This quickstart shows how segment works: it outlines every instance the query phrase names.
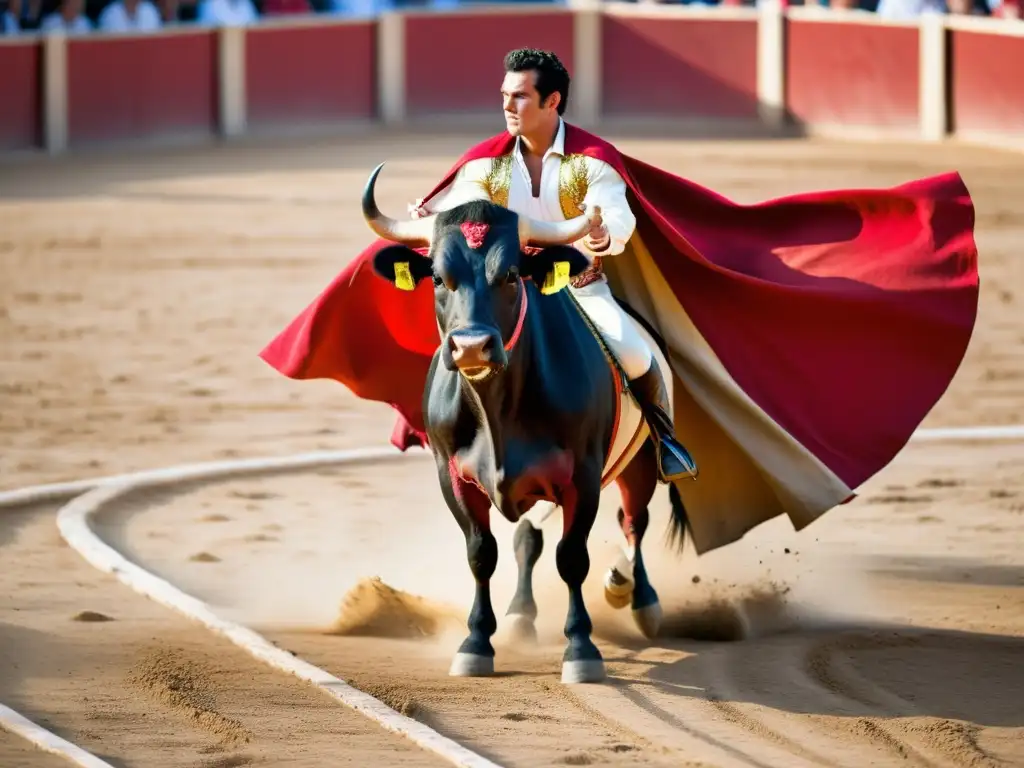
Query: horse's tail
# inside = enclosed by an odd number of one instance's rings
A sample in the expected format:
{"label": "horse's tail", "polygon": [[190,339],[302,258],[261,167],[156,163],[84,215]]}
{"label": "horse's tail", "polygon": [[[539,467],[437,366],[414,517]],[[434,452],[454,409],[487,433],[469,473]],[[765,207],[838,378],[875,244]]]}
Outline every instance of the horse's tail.
{"label": "horse's tail", "polygon": [[675,482],[669,482],[668,488],[670,507],[669,529],[668,533],[670,543],[675,545],[678,552],[682,554],[686,541],[687,532],[691,533],[687,512]]}

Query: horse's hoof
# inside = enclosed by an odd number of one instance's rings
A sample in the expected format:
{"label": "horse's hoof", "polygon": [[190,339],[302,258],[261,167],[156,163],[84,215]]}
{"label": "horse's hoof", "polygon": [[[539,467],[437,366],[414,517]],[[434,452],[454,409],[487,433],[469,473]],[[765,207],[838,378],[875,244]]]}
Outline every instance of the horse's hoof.
{"label": "horse's hoof", "polygon": [[538,636],[534,621],[528,617],[522,614],[511,614],[506,617],[509,621],[509,636],[514,642],[523,644],[536,645],[538,641]]}
{"label": "horse's hoof", "polygon": [[597,683],[605,680],[605,668],[603,660],[599,659],[563,661],[562,670],[562,683],[569,684]]}
{"label": "horse's hoof", "polygon": [[663,613],[660,602],[655,602],[647,606],[633,610],[633,618],[638,628],[645,637],[649,639],[656,637],[662,623]]}
{"label": "horse's hoof", "polygon": [[455,655],[450,668],[449,675],[459,677],[468,677],[489,676],[494,674],[494,661],[492,657],[460,652]]}
{"label": "horse's hoof", "polygon": [[633,581],[624,576],[618,568],[612,567],[606,571],[604,580],[605,596],[606,602],[615,609],[622,609],[631,602],[634,586]]}

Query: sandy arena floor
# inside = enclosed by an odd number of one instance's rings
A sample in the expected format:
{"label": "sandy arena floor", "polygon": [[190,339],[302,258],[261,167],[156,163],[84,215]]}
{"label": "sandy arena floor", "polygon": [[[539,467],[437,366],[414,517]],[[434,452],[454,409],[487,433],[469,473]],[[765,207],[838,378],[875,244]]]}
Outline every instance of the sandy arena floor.
{"label": "sandy arena floor", "polygon": [[[798,535],[773,522],[725,551],[675,561],[661,543],[666,507],[660,494],[646,554],[667,614],[665,639],[642,644],[629,616],[604,605],[599,580],[618,541],[611,490],[593,537],[589,605],[612,678],[606,685],[568,689],[559,680],[566,592],[552,564],[559,519],[551,517],[538,577],[541,647],[529,652],[499,644],[495,679],[448,679],[447,663],[461,638],[472,586],[460,532],[443,505],[425,458],[361,469],[328,469],[206,484],[126,497],[101,526],[104,538],[132,558],[301,656],[504,765],[772,766],[1024,766],[1024,444],[913,444],[849,504]],[[289,382],[266,367],[255,354],[369,238],[356,204],[366,174],[379,160],[390,160],[380,182],[382,207],[396,214],[427,189],[474,136],[408,142],[382,136],[17,162],[0,169],[0,484],[2,489],[178,463],[386,443],[393,420],[390,408],[357,400],[334,382]],[[439,759],[99,573],[60,540],[51,504],[0,512],[0,700],[121,767],[201,766],[444,765]],[[622,140],[621,148],[746,202],[812,188],[892,184],[952,167],[961,171],[976,200],[983,285],[980,319],[968,360],[926,425],[1024,424],[1024,157],[966,148],[881,147],[800,141],[688,142]],[[64,764],[0,730],[0,766],[46,768]],[[500,615],[512,593],[511,525],[496,521],[502,551],[493,599]]]}

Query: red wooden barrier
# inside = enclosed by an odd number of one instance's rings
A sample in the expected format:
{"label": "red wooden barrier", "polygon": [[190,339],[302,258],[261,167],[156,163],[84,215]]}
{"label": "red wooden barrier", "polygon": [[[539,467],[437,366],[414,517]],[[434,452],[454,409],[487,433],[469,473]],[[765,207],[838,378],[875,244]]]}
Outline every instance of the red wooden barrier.
{"label": "red wooden barrier", "polygon": [[550,11],[534,6],[528,13],[512,12],[490,12],[476,15],[448,14],[411,14],[406,19],[406,109],[409,116],[465,112],[482,113],[493,111],[500,121],[501,105],[500,87],[503,75],[502,61],[506,51],[521,47],[535,47],[554,51],[572,74],[574,52],[572,12]]}
{"label": "red wooden barrier", "polygon": [[919,122],[919,33],[916,26],[898,26],[881,23],[821,21],[788,19],[786,28],[785,76],[787,85],[787,108],[798,121],[812,124],[917,129]]}
{"label": "red wooden barrier", "polygon": [[159,136],[208,135],[218,129],[218,65],[216,33],[208,31],[125,37],[108,36],[67,40],[68,120],[69,142],[72,146],[80,142],[151,138]]}
{"label": "red wooden barrier", "polygon": [[[209,136],[220,132],[221,76],[231,89],[224,101],[228,132],[254,127],[351,119],[372,120],[380,116],[379,94],[388,92],[389,115],[416,117],[477,112],[499,117],[503,53],[514,47],[531,46],[556,50],[578,82],[598,80],[597,95],[604,117],[757,118],[758,66],[776,67],[776,41],[781,42],[786,109],[797,121],[809,124],[887,129],[916,134],[923,128],[920,101],[935,107],[933,89],[922,92],[921,33],[915,23],[889,23],[872,16],[818,16],[803,9],[791,10],[778,40],[770,17],[761,39],[756,13],[740,7],[704,11],[604,6],[599,28],[562,7],[490,7],[454,12],[411,11],[383,34],[405,40],[404,71],[385,66],[389,81],[381,83],[378,22],[340,22],[320,17],[265,23],[244,30],[244,47],[227,47],[229,68],[221,73],[220,32],[196,28],[137,35],[93,35],[79,39],[0,41],[0,134],[0,151],[41,147],[44,128],[61,151],[65,117],[69,144],[163,137]],[[1016,32],[1019,22],[946,17],[950,129],[976,139],[988,134],[1012,138],[1024,135],[1024,36]],[[600,35],[597,56],[574,49],[595,32]],[[44,79],[44,62],[65,60],[66,72]],[[597,73],[572,72],[578,61],[598,64]],[[766,72],[766,96],[773,98],[774,72]],[[45,106],[52,106],[53,130],[44,125]],[[924,52],[938,63],[943,55],[929,47]],[[56,88],[47,101],[46,82]],[[244,62],[231,58],[244,49]]]}
{"label": "red wooden barrier", "polygon": [[32,149],[42,144],[41,94],[41,70],[42,48],[38,42],[6,42],[0,43],[0,121],[0,151]]}
{"label": "red wooden barrier", "polygon": [[309,26],[277,26],[255,27],[247,31],[245,61],[247,120],[251,126],[279,123],[296,124],[306,120],[321,121],[344,119],[373,119],[376,115],[376,25],[371,22]]}
{"label": "red wooden barrier", "polygon": [[[961,29],[950,30],[950,59],[951,129],[957,131],[1015,134],[1019,140],[1024,134],[1024,36],[1011,36]],[[1003,24],[1020,24],[1004,20]]]}
{"label": "red wooden barrier", "polygon": [[705,18],[640,17],[620,15],[605,15],[602,24],[602,103],[605,116],[658,115],[680,117],[755,118],[757,113],[757,23],[754,19],[716,20]]}

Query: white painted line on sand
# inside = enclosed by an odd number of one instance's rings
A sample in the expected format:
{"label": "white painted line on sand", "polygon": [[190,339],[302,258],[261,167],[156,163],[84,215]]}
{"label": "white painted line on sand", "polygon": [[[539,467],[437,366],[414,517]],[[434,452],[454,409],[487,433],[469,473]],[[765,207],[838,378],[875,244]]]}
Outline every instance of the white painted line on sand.
{"label": "white painted line on sand", "polygon": [[40,749],[67,759],[83,768],[115,768],[111,765],[81,748],[29,720],[16,711],[0,703],[0,726],[31,742]]}
{"label": "white painted line on sand", "polygon": [[331,451],[317,451],[281,457],[266,457],[204,462],[98,477],[90,479],[31,486],[0,493],[0,508],[68,499],[103,485],[114,485],[126,483],[143,483],[151,487],[163,484],[181,482],[180,475],[185,474],[190,479],[209,477],[225,478],[235,474],[239,475],[310,468],[320,465],[353,463],[357,461],[404,460],[432,455],[427,451],[403,453],[392,447],[381,447]]}
{"label": "white painted line on sand", "polygon": [[943,440],[954,441],[983,440],[1024,440],[1024,425],[1009,425],[1007,426],[982,426],[920,429],[912,435],[911,441],[939,441]]}
{"label": "white painted line on sand", "polygon": [[328,455],[319,453],[272,459],[261,459],[167,468],[127,476],[116,482],[105,482],[68,503],[58,512],[57,525],[65,541],[95,567],[114,576],[134,590],[196,621],[233,642],[261,661],[316,685],[339,701],[394,732],[405,736],[421,747],[465,768],[501,768],[496,764],[413,719],[400,714],[383,703],[323,670],[275,646],[256,632],[217,616],[205,603],[131,562],[100,539],[88,525],[112,501],[134,490],[201,480],[221,479],[235,475],[314,467],[325,464],[347,464],[373,460],[409,458],[394,449],[357,449]]}

